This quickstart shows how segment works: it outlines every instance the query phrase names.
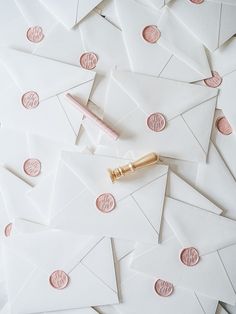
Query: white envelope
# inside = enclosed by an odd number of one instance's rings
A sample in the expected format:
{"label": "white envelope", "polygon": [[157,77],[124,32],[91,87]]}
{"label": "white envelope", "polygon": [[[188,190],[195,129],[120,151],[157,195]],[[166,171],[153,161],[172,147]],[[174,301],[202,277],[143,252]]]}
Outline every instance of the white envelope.
{"label": "white envelope", "polygon": [[[80,308],[97,305],[111,304],[118,303],[118,299],[111,243],[110,238],[96,238],[76,235],[57,230],[47,230],[28,234],[21,234],[9,237],[4,242],[4,256],[7,275],[7,281],[9,297],[12,313],[33,313]],[[63,289],[59,290],[50,285],[49,279],[51,274],[58,269],[64,271],[69,277],[69,284]]]}
{"label": "white envelope", "polygon": [[[114,71],[108,92],[107,97],[104,120],[113,125],[120,136],[116,142],[110,140],[107,136],[103,136],[101,140],[101,145],[109,146],[121,156],[128,151],[132,151],[136,155],[141,155],[148,151],[155,151],[162,156],[197,162],[204,162],[206,159],[214,114],[217,90],[196,85],[179,82],[128,72]],[[166,126],[164,130],[160,132],[154,132],[147,127],[147,119],[151,114],[157,112],[161,113],[166,118]]]}
{"label": "white envelope", "polygon": [[[163,203],[165,194],[168,166],[162,165],[155,166],[128,177],[115,184],[112,184],[107,169],[117,167],[130,162],[130,160],[87,154],[63,152],[62,159],[57,172],[51,206],[51,226],[61,229],[68,230],[81,234],[85,234],[102,235],[117,238],[148,243],[154,243],[158,242],[159,232],[161,221]],[[106,193],[111,193],[115,200],[115,209],[107,213],[100,211],[96,206],[96,200],[100,195]],[[66,192],[65,185],[67,186]]]}
{"label": "white envelope", "polygon": [[[73,145],[66,145],[62,143],[52,141],[40,136],[21,132],[9,129],[4,128],[0,128],[0,133],[1,153],[0,160],[3,165],[12,172],[33,186],[37,184],[41,181],[43,177],[47,176],[51,173],[55,172],[58,163],[60,158],[61,150],[65,149],[74,151],[79,149],[78,147]],[[28,175],[24,170],[24,162],[30,158],[35,158],[39,160],[41,164],[41,170],[39,175],[34,177]]]}
{"label": "white envelope", "polygon": [[119,305],[111,306],[99,307],[98,311],[103,314],[139,314],[146,313],[155,314],[158,308],[159,313],[172,314],[174,313],[179,314],[215,314],[216,307],[218,302],[200,295],[197,295],[190,290],[184,289],[180,287],[175,287],[174,293],[169,297],[162,297],[157,294],[154,289],[154,285],[158,277],[149,276],[135,272],[130,267],[130,254],[119,260],[119,272],[121,276],[121,293],[122,301]]}
{"label": "white envelope", "polygon": [[[224,160],[223,160],[213,143],[211,143],[209,150],[208,160],[206,164],[199,164],[197,173],[196,182],[196,188],[199,190],[207,197],[223,209],[223,215],[227,217],[232,219],[236,219],[235,201],[236,185],[235,179],[232,175]],[[232,146],[230,152],[232,153]]]}
{"label": "white envelope", "polygon": [[[73,95],[78,97],[82,105],[86,105],[88,100],[93,83],[95,73],[93,72],[45,58],[43,58],[15,50],[6,49],[0,51],[0,59],[6,67],[15,84],[7,90],[1,93],[2,104],[0,107],[1,121],[3,126],[24,131],[28,131],[40,135],[62,142],[74,144],[80,128],[83,115],[65,99],[64,94],[69,92]],[[37,92],[39,99],[39,104],[36,108],[30,109],[26,109],[22,103],[22,96],[29,91]]]}
{"label": "white envelope", "polygon": [[[178,286],[195,291],[215,300],[221,300],[230,304],[235,304],[236,300],[236,296],[233,284],[227,266],[224,262],[225,258],[220,253],[223,249],[234,245],[236,241],[236,222],[210,212],[191,205],[185,204],[171,198],[166,198],[164,214],[165,219],[173,231],[175,236],[162,243],[162,244],[153,248],[137,258],[133,262],[133,267],[137,270],[155,276],[159,276],[164,280],[171,282],[174,286]],[[191,267],[185,266],[180,260],[180,254],[183,248],[193,247],[198,250],[200,257],[199,263]],[[234,259],[235,254],[231,254],[227,258]]]}
{"label": "white envelope", "polygon": [[[229,42],[218,49],[213,53],[209,53],[209,61],[211,65],[211,69],[216,72],[220,75],[222,79],[222,83],[218,86],[219,92],[217,103],[217,108],[222,109],[224,113],[229,121],[233,129],[236,130],[236,110],[234,104],[234,99],[236,95],[234,87],[236,80],[236,61],[234,57],[236,52],[236,39],[234,36]],[[236,16],[236,12],[235,10],[234,16]],[[236,6],[234,6],[234,7],[236,11]]]}
{"label": "white envelope", "polygon": [[[97,72],[92,91],[89,99],[102,109],[104,107],[105,97],[111,69],[118,68],[124,70],[130,70],[129,62],[122,36],[122,32],[116,27],[104,18],[95,12],[91,12],[80,24],[80,27],[73,30],[67,30],[61,24],[56,25],[50,33],[34,51],[35,54],[42,56],[49,57],[56,60],[80,66],[80,57],[83,53],[92,51],[98,56],[98,62],[94,70]],[[113,40],[108,41],[108,37]]]}
{"label": "white envelope", "polygon": [[[191,82],[210,76],[210,70],[205,51],[203,46],[181,22],[165,7],[161,12],[145,6],[134,0],[117,0],[115,3],[122,31],[133,71],[151,75],[183,81]],[[149,25],[156,25],[159,29],[161,33],[160,39],[154,44],[147,43],[142,36],[143,29]]]}
{"label": "white envelope", "polygon": [[[206,0],[202,3],[198,5],[188,0],[174,0],[168,5],[172,12],[178,17],[209,50],[213,51],[222,45],[236,33],[236,18],[235,20],[236,11],[235,0]],[[202,18],[199,21],[199,16]]]}
{"label": "white envelope", "polygon": [[69,29],[73,27],[78,23],[91,11],[99,4],[102,0],[63,0],[40,0],[41,3],[48,9],[50,13],[56,17],[65,27],[69,28]]}
{"label": "white envelope", "polygon": [[[172,172],[169,173],[167,187],[167,166],[161,164],[154,167],[141,171],[133,176],[115,184],[111,184],[107,172],[107,167],[118,166],[127,162],[127,160],[110,157],[65,152],[62,156],[62,159],[57,172],[56,179],[49,178],[30,191],[28,195],[32,201],[40,204],[43,208],[48,210],[49,220],[53,226],[67,230],[69,229],[84,234],[92,233],[90,234],[108,235],[115,238],[148,243],[157,243],[160,231],[161,219],[165,194],[170,195],[174,198],[187,203],[196,204],[201,208],[205,208],[217,213],[221,213],[220,209]],[[97,196],[105,192],[112,193],[116,199],[117,205],[113,211],[107,214],[102,213],[96,208],[95,203]],[[121,211],[129,205],[129,211]],[[139,229],[144,230],[140,235]]]}

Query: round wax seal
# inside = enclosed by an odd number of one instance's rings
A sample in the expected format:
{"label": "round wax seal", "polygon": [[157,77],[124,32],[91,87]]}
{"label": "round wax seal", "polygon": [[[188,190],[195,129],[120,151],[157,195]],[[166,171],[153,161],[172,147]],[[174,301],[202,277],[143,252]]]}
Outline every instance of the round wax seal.
{"label": "round wax seal", "polygon": [[166,281],[159,279],[158,279],[155,284],[154,288],[156,292],[159,296],[167,297],[171,295],[173,293],[174,289],[174,288],[173,284],[167,281]]}
{"label": "round wax seal", "polygon": [[159,113],[153,113],[148,117],[147,122],[148,127],[153,131],[158,132],[162,131],[165,127],[166,125],[166,121],[163,115]]}
{"label": "round wax seal", "polygon": [[206,85],[210,87],[215,88],[221,85],[223,79],[222,78],[218,73],[219,72],[213,71],[212,72],[212,77],[210,78],[205,79],[204,81]]}
{"label": "round wax seal", "polygon": [[106,213],[110,212],[111,211],[115,208],[116,204],[115,200],[112,194],[108,193],[104,193],[99,196],[98,197],[96,200],[96,206],[101,212]]}
{"label": "round wax seal", "polygon": [[191,0],[189,1],[195,4],[200,4],[204,2],[204,0]]}
{"label": "round wax seal", "polygon": [[153,44],[157,42],[161,35],[161,33],[159,29],[158,29],[156,25],[149,25],[145,27],[142,32],[142,36],[145,41]]}
{"label": "round wax seal", "polygon": [[189,248],[187,248],[183,249],[180,255],[180,258],[183,264],[185,264],[187,266],[194,266],[198,263],[200,258],[199,255],[198,251],[195,248],[191,247]]}
{"label": "round wax seal", "polygon": [[28,91],[30,92],[27,92],[23,95],[21,100],[23,105],[26,109],[32,109],[36,108],[39,104],[39,97],[37,93],[33,91]]}
{"label": "round wax seal", "polygon": [[89,52],[82,54],[80,58],[80,65],[85,69],[91,70],[95,68],[97,64],[98,60],[98,58],[96,54],[92,52]]}
{"label": "round wax seal", "polygon": [[49,281],[52,287],[59,290],[63,289],[67,287],[69,283],[69,277],[64,271],[60,270],[55,270],[51,275],[49,279]]}
{"label": "round wax seal", "polygon": [[216,121],[216,126],[220,133],[222,133],[224,135],[230,135],[232,132],[233,131],[231,126],[228,121],[225,117],[219,117]]}
{"label": "round wax seal", "polygon": [[41,162],[37,159],[36,159],[30,158],[32,159],[27,159],[24,163],[23,168],[26,174],[32,177],[35,177],[39,175],[41,171]]}
{"label": "round wax seal", "polygon": [[42,27],[38,26],[33,26],[35,27],[31,27],[27,30],[27,34],[26,35],[29,41],[36,43],[38,43],[42,41],[44,37],[43,31]]}
{"label": "round wax seal", "polygon": [[14,224],[10,223],[7,225],[6,226],[4,230],[4,233],[6,237],[9,237],[11,234],[13,225]]}

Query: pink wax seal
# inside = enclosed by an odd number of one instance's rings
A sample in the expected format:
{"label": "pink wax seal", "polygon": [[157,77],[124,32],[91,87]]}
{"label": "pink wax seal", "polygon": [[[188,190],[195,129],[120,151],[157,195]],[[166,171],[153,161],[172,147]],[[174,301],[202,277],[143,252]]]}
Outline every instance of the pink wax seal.
{"label": "pink wax seal", "polygon": [[215,88],[221,85],[223,79],[222,78],[218,73],[219,72],[213,71],[212,72],[212,77],[210,78],[205,79],[204,81],[206,85],[210,87]]}
{"label": "pink wax seal", "polygon": [[10,223],[8,224],[7,224],[4,230],[4,233],[6,237],[9,237],[11,234],[13,225],[14,224]]}
{"label": "pink wax seal", "polygon": [[104,193],[99,196],[98,197],[96,200],[96,206],[101,212],[106,213],[110,212],[111,211],[115,208],[116,204],[115,200],[112,194],[108,193]]}
{"label": "pink wax seal", "polygon": [[64,271],[60,270],[55,270],[51,275],[49,279],[49,281],[52,287],[56,289],[61,290],[67,287],[69,283],[69,277]]}
{"label": "pink wax seal", "polygon": [[193,3],[196,4],[200,4],[204,2],[204,0],[189,0]]}
{"label": "pink wax seal", "polygon": [[28,91],[30,92],[27,92],[22,96],[21,101],[23,105],[26,109],[32,109],[36,108],[39,104],[39,97],[37,93],[33,91]]}
{"label": "pink wax seal", "polygon": [[143,29],[142,34],[143,39],[149,43],[151,43],[153,44],[157,42],[161,35],[161,33],[159,29],[158,29],[156,25],[148,25]]}
{"label": "pink wax seal", "polygon": [[35,177],[39,175],[41,171],[41,163],[38,159],[34,159],[30,158],[32,159],[27,159],[24,163],[23,168],[26,174],[32,177]]}
{"label": "pink wax seal", "polygon": [[92,52],[86,52],[88,53],[83,53],[80,58],[80,64],[84,69],[91,70],[95,68],[97,64],[98,60],[98,58],[96,54]]}
{"label": "pink wax seal", "polygon": [[162,131],[165,127],[166,125],[166,121],[164,116],[160,113],[153,113],[148,117],[147,122],[148,127],[153,131],[158,132]]}
{"label": "pink wax seal", "polygon": [[42,41],[44,37],[43,31],[42,27],[38,26],[32,26],[34,27],[30,27],[27,31],[27,34],[26,35],[29,41],[36,43],[38,43]]}
{"label": "pink wax seal", "polygon": [[167,297],[171,295],[173,293],[174,289],[174,288],[173,284],[167,281],[166,281],[159,279],[158,279],[155,284],[154,288],[156,292],[159,296]]}
{"label": "pink wax seal", "polygon": [[228,121],[225,117],[219,117],[216,121],[216,126],[219,131],[220,132],[225,135],[230,135],[232,132],[233,131],[231,126]]}
{"label": "pink wax seal", "polygon": [[180,255],[181,262],[187,266],[194,266],[198,263],[200,259],[198,251],[193,247],[191,247],[183,249]]}

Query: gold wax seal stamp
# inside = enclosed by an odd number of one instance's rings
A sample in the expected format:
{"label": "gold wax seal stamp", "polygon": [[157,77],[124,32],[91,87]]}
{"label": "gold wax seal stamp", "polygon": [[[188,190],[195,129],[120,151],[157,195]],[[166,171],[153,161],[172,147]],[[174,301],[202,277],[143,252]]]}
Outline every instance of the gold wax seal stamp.
{"label": "gold wax seal stamp", "polygon": [[149,154],[144,156],[136,161],[130,163],[123,166],[121,166],[112,170],[110,169],[108,169],[108,170],[111,180],[113,183],[122,177],[134,172],[137,170],[144,168],[148,166],[156,164],[159,160],[159,156],[157,154],[153,153],[149,153]]}

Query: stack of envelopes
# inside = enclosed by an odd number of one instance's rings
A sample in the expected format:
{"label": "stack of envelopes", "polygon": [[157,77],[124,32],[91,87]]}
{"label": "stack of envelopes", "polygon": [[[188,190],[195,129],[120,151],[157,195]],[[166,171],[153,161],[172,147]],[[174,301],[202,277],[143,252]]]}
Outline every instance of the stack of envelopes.
{"label": "stack of envelopes", "polygon": [[[0,314],[72,313],[87,314],[236,314],[236,134],[236,57],[236,0],[0,0],[0,210]],[[150,153],[155,153],[159,161],[140,170],[133,167],[135,160]],[[124,164],[128,173],[113,183],[107,169],[118,169],[116,175],[121,176]]]}

